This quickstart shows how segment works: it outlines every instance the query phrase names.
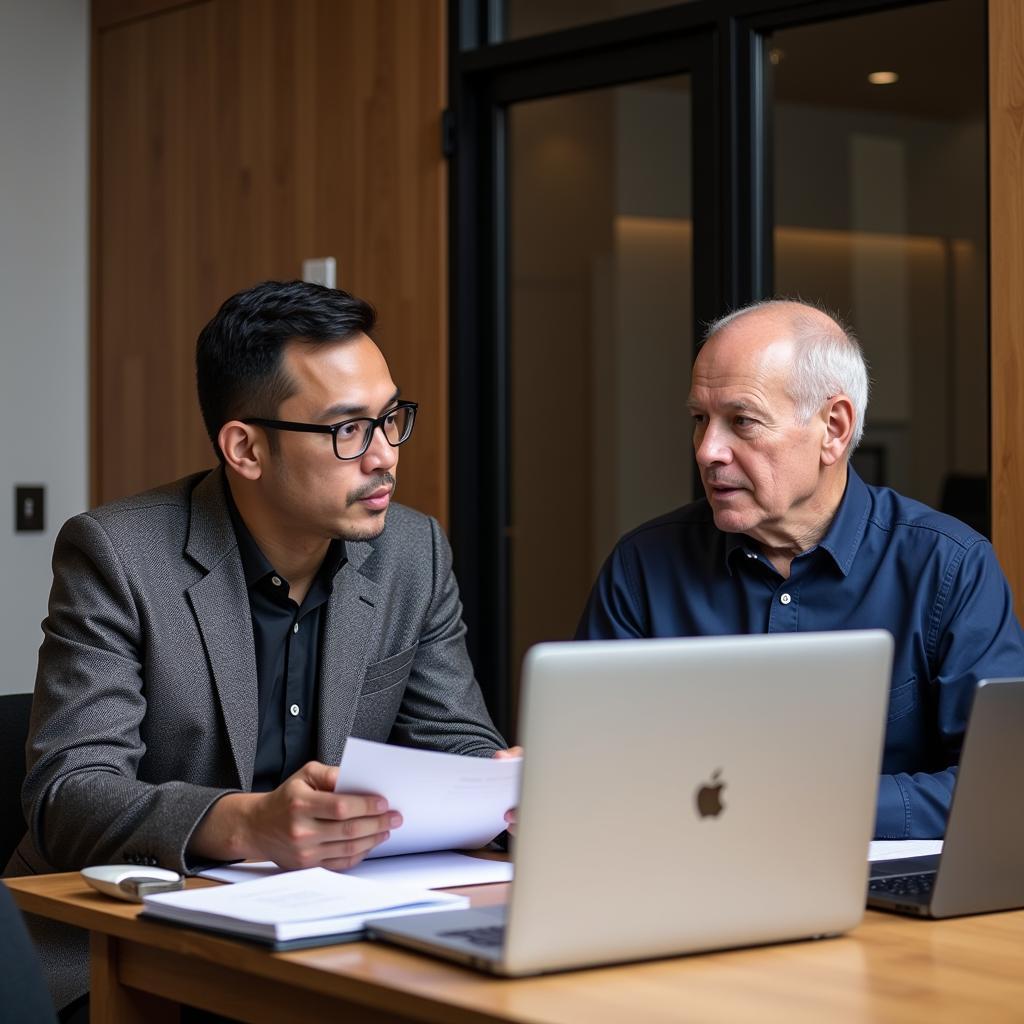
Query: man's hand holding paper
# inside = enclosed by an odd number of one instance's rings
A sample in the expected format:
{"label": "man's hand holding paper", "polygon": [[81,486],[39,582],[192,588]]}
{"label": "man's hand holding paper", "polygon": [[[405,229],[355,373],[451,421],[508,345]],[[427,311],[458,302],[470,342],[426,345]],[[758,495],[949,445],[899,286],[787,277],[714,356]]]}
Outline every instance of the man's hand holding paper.
{"label": "man's hand holding paper", "polygon": [[367,792],[353,793],[335,792],[339,768],[310,761],[271,792],[228,794],[216,802],[195,832],[189,849],[194,855],[233,860],[270,859],[286,869],[319,866],[335,870],[346,870],[358,864],[374,848],[388,839],[392,830],[402,825],[402,818],[379,793]]}
{"label": "man's hand holding paper", "polygon": [[[523,755],[523,748],[518,745],[507,749],[496,751],[493,757],[496,759],[513,759],[517,758],[521,759]],[[515,835],[517,820],[517,808],[513,807],[505,813],[504,820],[506,824],[506,828],[510,835]]]}

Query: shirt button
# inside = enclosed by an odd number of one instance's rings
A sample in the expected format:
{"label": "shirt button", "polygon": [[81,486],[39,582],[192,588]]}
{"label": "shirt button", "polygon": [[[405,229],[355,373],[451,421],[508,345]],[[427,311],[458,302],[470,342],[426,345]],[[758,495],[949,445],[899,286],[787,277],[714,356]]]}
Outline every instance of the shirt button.
{"label": "shirt button", "polygon": [[298,633],[299,631],[299,625],[300,624],[296,623],[293,626],[293,633]]}
{"label": "shirt button", "polygon": [[272,577],[272,582],[274,586],[281,586],[282,582],[281,578],[276,575]]}
{"label": "shirt button", "polygon": [[300,713],[300,707],[296,704],[292,704],[289,709],[290,714],[294,717],[297,717]]}
{"label": "shirt button", "polygon": [[784,605],[790,605],[792,598],[789,593],[783,593],[780,597],[780,602]]}

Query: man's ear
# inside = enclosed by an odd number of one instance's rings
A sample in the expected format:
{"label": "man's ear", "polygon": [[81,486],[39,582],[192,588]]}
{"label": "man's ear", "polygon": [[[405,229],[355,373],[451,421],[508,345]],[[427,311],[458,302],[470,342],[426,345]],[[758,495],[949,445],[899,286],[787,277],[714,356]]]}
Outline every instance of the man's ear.
{"label": "man's ear", "polygon": [[244,479],[256,481],[262,476],[262,463],[267,454],[266,435],[260,428],[237,420],[231,420],[223,425],[218,434],[218,444],[226,465]]}
{"label": "man's ear", "polygon": [[856,413],[851,399],[843,393],[830,399],[824,413],[824,425],[825,429],[822,442],[821,457],[823,465],[831,466],[843,459],[851,444],[856,424]]}

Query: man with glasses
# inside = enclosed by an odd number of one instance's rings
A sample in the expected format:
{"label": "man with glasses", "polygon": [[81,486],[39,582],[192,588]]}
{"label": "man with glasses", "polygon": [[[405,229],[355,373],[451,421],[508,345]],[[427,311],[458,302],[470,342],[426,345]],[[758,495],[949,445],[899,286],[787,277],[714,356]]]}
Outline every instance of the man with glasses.
{"label": "man with glasses", "polygon": [[[216,861],[272,859],[284,867],[351,868],[402,823],[385,797],[334,793],[342,749],[348,735],[490,758],[506,746],[488,716],[468,658],[449,547],[435,519],[393,503],[399,451],[413,432],[418,405],[403,398],[371,336],[375,317],[370,305],[344,292],[311,284],[267,282],[229,298],[197,339],[197,378],[200,406],[220,467],[73,518],[55,542],[53,586],[40,654],[24,798],[30,829],[7,870],[18,874],[124,862],[190,871]],[[84,935],[35,921],[51,970],[59,964],[58,1006],[79,995],[86,983]]]}
{"label": "man with glasses", "polygon": [[886,740],[877,803],[877,839],[942,837],[973,692],[978,680],[1024,673],[1024,637],[1014,613],[1011,592],[988,541],[964,524],[888,489],[866,485],[848,463],[863,431],[868,394],[867,369],[859,343],[831,317],[804,302],[768,301],[734,312],[711,326],[694,365],[689,400],[695,457],[707,497],[636,528],[619,541],[597,579],[577,632],[578,639],[691,636],[881,628],[896,638]]}

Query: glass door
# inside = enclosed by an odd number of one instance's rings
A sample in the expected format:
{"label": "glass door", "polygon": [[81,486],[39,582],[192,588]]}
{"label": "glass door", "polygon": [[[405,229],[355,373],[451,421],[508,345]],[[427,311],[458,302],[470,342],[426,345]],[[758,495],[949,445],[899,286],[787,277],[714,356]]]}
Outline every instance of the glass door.
{"label": "glass door", "polygon": [[599,25],[568,54],[519,59],[531,41],[509,43],[510,60],[459,96],[459,129],[472,143],[456,167],[455,209],[452,538],[475,666],[495,717],[509,735],[516,717],[517,685],[523,654],[535,642],[571,638],[600,565],[622,533],[693,498],[689,427],[683,411],[699,323],[716,313],[718,176],[716,172],[711,36],[697,31],[660,32],[628,42]]}
{"label": "glass door", "polygon": [[514,680],[526,648],[539,641],[571,638],[596,572],[620,535],[642,522],[689,501],[693,491],[687,422],[680,410],[688,388],[694,342],[691,75],[686,74],[513,104],[507,110],[508,271],[506,280],[508,319],[509,501],[508,544],[509,678]]}
{"label": "glass door", "polygon": [[889,485],[988,531],[989,442],[986,160],[986,5],[975,0],[695,0],[667,5],[651,0],[552,8],[527,0],[453,0],[452,127],[452,539],[466,610],[471,655],[496,719],[511,733],[521,655],[533,641],[570,637],[596,569],[621,532],[695,497],[685,401],[695,341],[715,317],[760,297],[798,296],[834,310],[861,338],[871,365],[873,392],[856,468],[869,482]]}
{"label": "glass door", "polygon": [[986,24],[984,5],[972,0],[941,1],[782,29],[764,34],[771,134],[774,293],[812,299],[838,312],[858,333],[871,367],[872,389],[864,439],[852,462],[869,483],[886,485],[950,513],[987,534],[989,465]]}

